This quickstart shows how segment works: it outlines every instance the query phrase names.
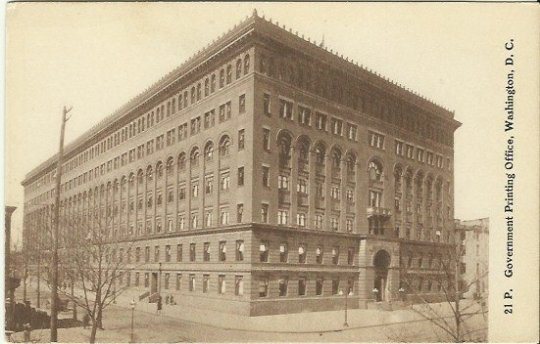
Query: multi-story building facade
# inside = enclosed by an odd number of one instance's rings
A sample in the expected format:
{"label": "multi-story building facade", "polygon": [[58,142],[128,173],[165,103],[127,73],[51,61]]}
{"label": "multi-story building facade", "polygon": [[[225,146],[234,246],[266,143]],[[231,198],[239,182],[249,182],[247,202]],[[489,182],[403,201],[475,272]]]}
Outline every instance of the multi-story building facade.
{"label": "multi-story building facade", "polygon": [[461,262],[461,278],[465,284],[463,287],[466,290],[463,297],[472,298],[487,298],[489,292],[488,285],[489,251],[489,218],[480,218],[482,219],[456,221],[456,231],[460,233],[462,247],[461,251],[462,255]]}
{"label": "multi-story building facade", "polygon": [[[129,244],[133,267],[122,280],[139,293],[147,291],[171,295],[177,303],[194,305],[220,311],[254,315],[343,308],[342,292],[350,291],[350,308],[364,307],[374,298],[384,301],[396,299],[404,277],[419,282],[420,292],[437,294],[440,289],[429,284],[430,255],[448,243],[453,226],[453,133],[459,125],[452,113],[265,19],[254,14],[65,148],[61,193],[62,216],[79,218],[75,223],[88,224],[104,219],[111,237]],[[35,227],[54,200],[55,156],[29,173],[23,183],[25,190],[25,228]]]}

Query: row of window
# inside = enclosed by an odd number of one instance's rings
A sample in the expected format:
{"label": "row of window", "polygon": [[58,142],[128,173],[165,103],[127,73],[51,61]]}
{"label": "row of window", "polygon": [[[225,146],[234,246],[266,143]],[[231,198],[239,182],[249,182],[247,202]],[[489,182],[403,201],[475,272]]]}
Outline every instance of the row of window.
{"label": "row of window", "polygon": [[[146,145],[144,144],[130,150],[105,163],[79,175],[79,176],[67,181],[61,185],[61,191],[64,192],[70,190],[93,180],[110,172],[153,153],[164,148],[164,143],[165,135],[161,134],[156,139],[149,140]],[[223,135],[219,142],[219,152],[220,156],[225,157],[230,154],[231,140],[227,135]],[[54,196],[55,190],[51,189],[28,201],[28,205],[41,204]],[[208,141],[204,148],[204,159],[208,162],[212,161],[214,154],[214,146],[212,141]],[[200,157],[199,149],[196,147],[192,149],[190,156],[190,166],[194,168],[198,166]],[[245,129],[238,129],[238,151],[245,149]],[[180,153],[178,160],[178,171],[183,171],[186,167],[186,159],[185,154]],[[155,168],[159,179],[163,174],[163,166],[159,161]],[[167,160],[166,167],[167,171],[171,172],[174,167],[172,156]],[[167,132],[167,146],[174,144],[174,139],[170,140],[169,134],[174,134],[175,129],[172,129]],[[153,177],[153,168],[149,166],[146,172],[147,179],[151,181]],[[187,128],[187,124],[182,124],[178,129],[180,133],[180,128]],[[154,141],[159,144],[156,147]]]}
{"label": "row of window", "polygon": [[371,89],[368,96],[364,89],[365,85],[361,85],[344,73],[336,70],[332,70],[313,61],[308,61],[297,55],[294,59],[277,56],[269,56],[261,55],[258,72],[289,83],[326,98],[354,109],[360,112],[367,113],[379,119],[395,126],[449,146],[453,144],[453,138],[452,131],[446,129],[444,124],[429,113],[420,108],[405,105],[402,99],[381,90]]}
{"label": "row of window", "polygon": [[[330,247],[326,253],[331,261],[325,261],[325,249],[322,245],[316,246],[312,253],[314,260],[311,262],[312,257],[308,262],[308,248],[306,243],[299,243],[295,251],[290,252],[289,243],[280,241],[277,251],[280,263],[297,263],[301,264],[314,263],[318,264],[329,263],[336,265],[343,264],[354,265],[355,255],[355,251],[354,247],[348,247],[346,254],[346,261],[342,262],[340,253],[341,247],[338,245]],[[190,243],[187,257],[190,262],[202,261],[204,262],[215,261],[212,257],[216,250],[210,242],[205,242],[202,246],[202,260],[197,260],[197,243]],[[141,247],[135,247],[134,258],[135,263],[140,263],[144,259],[145,264],[150,262],[151,254],[151,247],[147,245],[144,249],[144,255]],[[258,252],[259,262],[270,262],[270,242],[266,240],[262,240],[259,245]],[[245,244],[243,240],[236,240],[234,243],[233,261],[244,261]],[[226,261],[232,258],[228,257],[227,241],[219,241],[217,245],[217,261]],[[124,254],[124,249],[119,249],[117,260],[121,262],[131,263],[132,259],[131,247]],[[175,261],[181,263],[184,259],[184,244],[176,244]],[[164,258],[165,263],[173,261],[173,246],[169,245],[165,245]],[[155,245],[153,252],[153,262],[161,262],[160,245]],[[113,259],[116,259],[116,253],[113,253]]]}
{"label": "row of window", "polygon": [[[357,125],[343,121],[344,120],[330,116],[330,122],[328,119],[328,115],[318,111],[314,111],[307,106],[298,104],[296,107],[297,120],[300,125],[307,127],[313,126],[318,130],[325,132],[330,131],[333,135],[341,137],[345,134],[348,139],[352,141],[357,141],[357,135],[358,129]],[[279,117],[285,119],[292,121],[295,121],[294,103],[290,100],[280,97],[279,98]],[[272,103],[270,94],[264,92],[263,97],[263,113],[267,116],[272,116]]]}
{"label": "row of window", "polygon": [[[204,78],[204,87],[202,80],[180,92],[176,95],[159,104],[147,113],[134,120],[129,124],[118,130],[92,147],[79,154],[75,157],[66,162],[63,166],[63,173],[66,173],[102,154],[160,122],[171,115],[183,109],[200,101],[203,97],[207,97],[215,92],[217,88],[217,72],[214,72]],[[250,69],[250,58],[249,54],[245,54],[237,59],[235,72],[236,80],[249,73]],[[226,67],[221,68],[219,72],[219,90],[233,82],[233,63],[229,63]],[[29,190],[39,187],[54,180],[57,171],[53,170],[28,186]],[[220,121],[224,121],[226,116],[230,116],[230,103],[220,108]],[[239,96],[239,113],[245,112],[245,95]]]}
{"label": "row of window", "polygon": [[[187,290],[191,292],[195,292],[200,290],[204,293],[212,292],[212,288],[211,283],[213,279],[210,274],[202,274],[202,286],[198,288],[198,284],[196,274],[188,274],[188,283]],[[183,273],[178,273],[172,274],[166,271],[163,275],[163,281],[162,288],[165,290],[169,290],[173,288],[171,278],[175,276],[174,287],[176,291],[182,291],[183,281]],[[227,281],[227,277],[223,274],[219,274],[217,277],[216,293],[224,295],[228,294]],[[244,280],[243,275],[234,275],[234,295],[241,296],[244,294]],[[120,285],[124,285],[128,287],[131,285],[131,272],[127,271],[118,277],[118,281]],[[141,272],[135,272],[133,282],[134,286],[139,287],[141,283],[140,278],[141,276]],[[144,275],[144,287],[149,288],[151,283],[150,280],[150,273],[146,272]]]}
{"label": "row of window", "polygon": [[[431,166],[435,166],[438,168],[444,168],[443,161],[443,156],[434,153],[429,151],[425,151],[423,148],[415,147],[410,144],[402,142],[404,141],[395,140],[395,154],[399,156],[405,157],[409,159],[413,159],[421,163],[425,163]],[[450,158],[446,158],[446,168],[451,170],[451,165]]]}
{"label": "row of window", "polygon": [[[331,285],[331,289],[330,291],[331,295],[340,295],[343,293],[349,294],[354,291],[354,280],[349,278],[346,282],[346,286],[341,286],[342,282],[339,278],[334,278],[330,280]],[[278,279],[277,284],[278,293],[277,295],[281,297],[290,296],[289,289],[289,276],[283,276]],[[261,299],[269,296],[269,278],[261,278],[257,279],[258,295]],[[309,294],[307,286],[309,281],[307,277],[299,277],[297,281],[297,287],[296,291],[298,296],[304,296]],[[320,296],[324,295],[325,285],[328,282],[322,277],[315,278],[315,289],[312,291],[313,295]]]}

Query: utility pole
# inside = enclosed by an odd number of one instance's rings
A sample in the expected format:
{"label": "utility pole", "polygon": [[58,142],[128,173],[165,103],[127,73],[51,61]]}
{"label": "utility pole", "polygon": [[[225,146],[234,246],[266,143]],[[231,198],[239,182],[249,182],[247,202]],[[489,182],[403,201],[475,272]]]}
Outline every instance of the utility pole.
{"label": "utility pole", "polygon": [[63,159],[63,150],[65,129],[65,125],[69,117],[67,117],[68,112],[72,110],[71,106],[68,110],[64,105],[62,116],[60,138],[56,178],[55,201],[53,227],[53,245],[52,268],[51,305],[50,339],[50,342],[57,342],[58,310],[58,265],[59,227],[60,190]]}

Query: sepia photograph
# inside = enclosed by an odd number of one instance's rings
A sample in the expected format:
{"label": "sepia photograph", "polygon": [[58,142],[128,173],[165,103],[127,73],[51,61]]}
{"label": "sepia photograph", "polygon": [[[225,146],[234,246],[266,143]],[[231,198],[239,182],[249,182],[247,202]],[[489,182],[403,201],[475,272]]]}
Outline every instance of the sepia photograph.
{"label": "sepia photograph", "polygon": [[12,342],[134,343],[227,342],[538,342],[539,45],[538,7],[533,4],[355,3],[179,3],[171,2],[80,3],[14,2],[6,4],[4,151],[5,249],[5,340]]}

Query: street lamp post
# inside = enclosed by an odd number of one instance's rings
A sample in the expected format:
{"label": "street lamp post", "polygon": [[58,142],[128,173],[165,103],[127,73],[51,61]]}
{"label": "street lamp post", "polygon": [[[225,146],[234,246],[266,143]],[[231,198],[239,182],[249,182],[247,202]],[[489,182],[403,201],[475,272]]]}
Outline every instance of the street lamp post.
{"label": "street lamp post", "polygon": [[348,296],[352,296],[353,295],[352,291],[351,291],[344,293],[343,290],[340,290],[338,294],[341,296],[345,295],[345,299],[344,318],[344,322],[343,326],[345,327],[349,327],[348,320]]}
{"label": "street lamp post", "polygon": [[130,343],[134,343],[134,311],[136,303],[134,299],[132,299],[131,303],[130,301],[131,311],[132,309],[131,316],[131,326],[130,339]]}

